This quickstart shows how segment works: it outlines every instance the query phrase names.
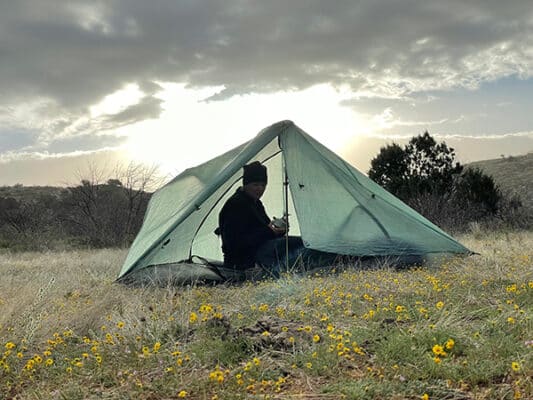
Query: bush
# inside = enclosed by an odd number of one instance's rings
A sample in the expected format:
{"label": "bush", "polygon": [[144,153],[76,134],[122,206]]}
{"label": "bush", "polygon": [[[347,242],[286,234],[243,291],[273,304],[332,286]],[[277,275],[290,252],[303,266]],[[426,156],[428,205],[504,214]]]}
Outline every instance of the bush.
{"label": "bush", "polygon": [[380,152],[371,162],[371,168],[368,172],[368,176],[387,190],[404,201],[423,195],[430,194],[442,195],[449,192],[451,186],[455,176],[461,173],[463,166],[455,162],[455,152],[453,148],[449,148],[444,142],[438,143],[426,131],[424,134],[412,138],[403,150],[398,144],[394,144],[381,148]]}
{"label": "bush", "polygon": [[528,228],[533,225],[531,211],[524,208],[518,199],[502,193],[492,177],[477,168],[465,168],[455,161],[455,151],[443,142],[439,144],[427,132],[412,138],[404,148],[394,144],[383,147],[380,152],[371,162],[371,168],[368,173],[369,177],[406,203],[418,212],[442,228],[455,232],[467,230],[472,222],[479,222],[491,226],[515,228]]}
{"label": "bush", "polygon": [[453,195],[454,201],[460,204],[470,204],[479,208],[479,212],[483,215],[487,214],[494,215],[498,210],[499,204],[502,199],[502,195],[492,177],[483,173],[479,168],[466,168],[463,172],[453,183]]}
{"label": "bush", "polygon": [[483,206],[471,201],[466,201],[455,198],[456,194],[437,195],[428,193],[410,198],[406,203],[422,215],[446,231],[456,233],[470,231],[474,223],[481,230],[529,229],[533,229],[533,212],[523,206],[518,198],[504,193],[499,192],[498,210],[494,213],[488,212]]}

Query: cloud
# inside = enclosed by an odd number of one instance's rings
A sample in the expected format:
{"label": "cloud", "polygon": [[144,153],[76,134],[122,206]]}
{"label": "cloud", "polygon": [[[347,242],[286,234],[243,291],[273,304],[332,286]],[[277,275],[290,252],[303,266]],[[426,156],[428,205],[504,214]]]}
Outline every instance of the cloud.
{"label": "cloud", "polygon": [[533,106],[533,80],[520,80],[515,76],[481,84],[477,90],[473,91],[466,88],[444,91],[424,91],[411,94],[400,99],[377,97],[357,97],[343,101],[343,105],[373,121],[375,135],[403,135],[412,136],[425,130],[447,136],[454,135],[486,136],[531,130],[531,110]]}
{"label": "cloud", "polygon": [[132,81],[145,85],[155,80],[185,81],[192,85],[224,85],[229,94],[308,87],[323,82],[350,85],[353,89],[398,96],[413,91],[460,86],[476,86],[483,81],[515,73],[529,76],[532,69],[533,11],[529,1],[498,2],[481,0],[468,2],[457,0],[438,2],[368,0],[360,2],[336,2],[325,4],[319,0],[243,2],[239,0],[182,2],[162,1],[153,4],[140,0],[92,1],[27,0],[3,3],[0,12],[0,51],[8,56],[3,58],[0,76],[0,85],[8,98],[15,99],[24,96],[42,96],[72,110],[93,103],[106,94]]}
{"label": "cloud", "polygon": [[9,129],[5,130],[0,128],[0,154],[3,152],[20,150],[25,148],[33,144],[37,137],[39,133],[25,130]]}
{"label": "cloud", "polygon": [[[154,97],[146,97],[139,102],[115,114],[109,115],[101,119],[104,126],[103,129],[113,129],[120,126],[129,125],[141,121],[149,119],[157,119],[160,115],[162,111],[162,100]],[[104,125],[110,125],[106,128]]]}
{"label": "cloud", "polygon": [[113,135],[102,135],[86,134],[72,137],[68,137],[54,140],[48,144],[47,148],[55,153],[66,154],[64,153],[93,151],[105,148],[114,148],[118,147],[125,142],[126,138]]}
{"label": "cloud", "polygon": [[[438,143],[443,141],[450,147],[455,149],[457,160],[463,163],[467,163],[482,160],[500,158],[502,155],[509,156],[523,155],[533,151],[533,131],[497,135],[483,136],[471,136],[459,135],[445,136],[436,134],[432,135]],[[364,173],[368,172],[370,165],[370,161],[379,153],[380,149],[394,142],[402,146],[406,144],[413,135],[409,136],[405,135],[386,135],[381,136],[360,136],[354,139],[343,151],[341,155],[349,162]]]}
{"label": "cloud", "polygon": [[[502,132],[505,119],[498,118],[510,108],[475,110],[465,102],[442,94],[451,89],[479,89],[504,77],[527,79],[533,75],[533,9],[529,0],[506,2],[493,0],[405,1],[374,0],[326,2],[319,0],[264,1],[216,0],[176,1],[106,0],[18,0],[0,4],[0,125],[20,135],[6,134],[0,140],[0,152],[23,150],[52,154],[57,152],[120,145],[117,128],[158,117],[162,111],[158,82],[184,82],[188,88],[223,87],[210,100],[223,100],[239,94],[300,90],[326,83],[352,91],[362,101],[346,104],[378,115],[390,107],[389,123],[379,129],[386,134],[405,133],[408,128],[439,128],[451,133],[464,133],[481,128],[463,115],[486,116],[494,134]],[[138,102],[116,113],[91,117],[90,108],[107,96],[131,84],[136,85],[142,94]],[[509,127],[510,131],[525,130],[530,123],[529,114],[523,111]],[[444,116],[444,108],[432,107],[440,101],[451,106],[451,111]],[[394,99],[394,104],[380,105],[370,99]],[[499,99],[499,105],[515,100]]]}
{"label": "cloud", "polygon": [[102,167],[112,168],[118,164],[123,164],[127,165],[130,160],[125,160],[121,152],[112,150],[102,150],[93,152],[76,152],[65,155],[57,155],[34,153],[13,155],[12,159],[7,161],[5,156],[0,156],[0,167],[2,171],[2,185],[13,185],[19,183],[26,185],[38,185],[42,186],[46,185],[63,186],[77,184],[79,180],[80,171],[82,171],[91,165],[98,165]]}

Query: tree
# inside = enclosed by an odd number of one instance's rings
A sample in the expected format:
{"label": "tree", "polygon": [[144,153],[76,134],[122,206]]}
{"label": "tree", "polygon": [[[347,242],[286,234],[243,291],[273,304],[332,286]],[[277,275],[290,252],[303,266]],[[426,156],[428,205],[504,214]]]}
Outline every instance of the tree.
{"label": "tree", "polygon": [[17,199],[10,197],[0,197],[0,239],[4,242],[19,248],[34,249],[44,246],[55,238],[60,231],[60,227],[56,217],[57,207],[53,207],[58,203],[55,196],[44,193],[36,193],[31,197]]}
{"label": "tree", "polygon": [[18,233],[25,236],[27,233],[31,225],[31,221],[24,205],[19,202],[14,198],[10,197],[2,197],[0,200],[0,227],[6,226]]}
{"label": "tree", "polygon": [[477,206],[478,213],[485,214],[495,214],[498,209],[499,204],[502,198],[502,194],[491,176],[485,174],[478,168],[467,168],[456,180],[453,187],[455,200],[461,203],[469,203]]}
{"label": "tree", "polygon": [[455,162],[455,152],[453,148],[449,148],[445,142],[437,143],[433,137],[432,138],[427,131],[422,135],[417,136],[411,139],[405,149],[408,159],[408,170],[412,191],[416,194],[426,193],[443,194],[449,191],[453,183],[454,177],[462,173],[463,167],[459,162]]}
{"label": "tree", "polygon": [[370,178],[390,192],[398,196],[404,197],[400,195],[407,184],[408,176],[407,154],[399,145],[392,143],[393,144],[381,148],[380,153],[371,162],[371,168],[368,174]]}
{"label": "tree", "polygon": [[86,171],[77,173],[81,184],[69,187],[69,195],[64,198],[64,211],[62,218],[71,234],[93,246],[118,246],[130,243],[140,228],[150,195],[147,190],[152,189],[161,183],[161,179],[157,176],[157,168],[131,163],[125,167],[119,165],[110,173],[94,164],[89,165]]}
{"label": "tree", "polygon": [[424,134],[413,137],[403,149],[398,145],[394,143],[380,149],[380,153],[372,161],[368,176],[393,194],[405,201],[411,198],[429,193],[442,195],[449,191],[455,176],[461,173],[463,167],[455,159],[455,151],[443,142],[439,144],[426,131]]}
{"label": "tree", "polygon": [[439,225],[456,228],[496,213],[502,196],[493,179],[478,169],[467,169],[463,171],[463,166],[455,160],[455,151],[444,143],[438,143],[426,132],[423,134],[412,138],[404,148],[394,143],[380,149],[380,153],[371,161],[371,168],[368,173],[369,177],[422,214]]}

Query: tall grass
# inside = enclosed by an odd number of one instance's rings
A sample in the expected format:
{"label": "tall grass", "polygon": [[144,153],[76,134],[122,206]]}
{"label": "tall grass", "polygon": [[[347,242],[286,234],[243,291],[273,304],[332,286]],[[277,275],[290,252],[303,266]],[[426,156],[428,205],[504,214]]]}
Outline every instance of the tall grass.
{"label": "tall grass", "polygon": [[351,271],[305,276],[290,275],[278,280],[232,286],[197,287],[131,288],[113,283],[126,251],[108,250],[44,253],[0,253],[0,399],[98,399],[103,398],[146,399],[190,398],[201,399],[265,398],[438,399],[533,399],[533,233],[488,233],[480,230],[459,239],[467,246],[481,255],[441,261],[427,267],[398,271],[383,265],[378,270]]}

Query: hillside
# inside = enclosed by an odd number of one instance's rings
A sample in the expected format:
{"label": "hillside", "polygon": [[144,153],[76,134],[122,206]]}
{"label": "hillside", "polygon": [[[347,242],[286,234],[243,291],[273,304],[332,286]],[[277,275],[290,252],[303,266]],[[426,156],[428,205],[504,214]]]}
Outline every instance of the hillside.
{"label": "hillside", "polygon": [[493,177],[495,181],[503,191],[519,195],[524,204],[529,208],[533,208],[533,152],[523,156],[514,156],[497,159],[478,161],[466,165],[470,167],[477,167]]}
{"label": "hillside", "polygon": [[5,198],[10,197],[15,199],[19,201],[22,200],[28,200],[33,199],[47,195],[49,196],[58,197],[67,190],[63,187],[43,186],[28,186],[16,185],[14,186],[0,186],[0,196]]}
{"label": "hillside", "polygon": [[[486,173],[492,176],[503,191],[505,192],[519,195],[524,205],[533,209],[533,176],[533,152],[523,156],[512,156],[503,158],[479,161],[466,164],[467,167],[476,167],[481,169]],[[66,189],[62,187],[42,186],[27,186],[17,185],[15,186],[0,186],[0,197],[12,197],[18,200],[35,198],[44,195],[50,195],[58,198]]]}

